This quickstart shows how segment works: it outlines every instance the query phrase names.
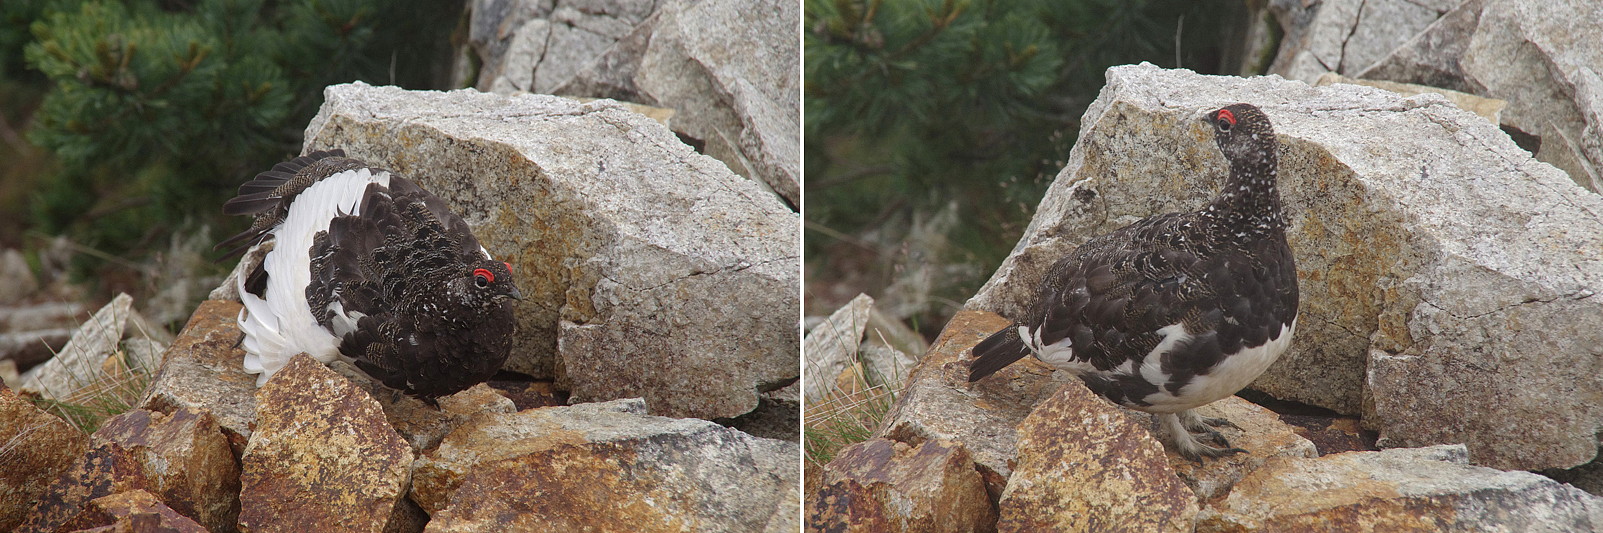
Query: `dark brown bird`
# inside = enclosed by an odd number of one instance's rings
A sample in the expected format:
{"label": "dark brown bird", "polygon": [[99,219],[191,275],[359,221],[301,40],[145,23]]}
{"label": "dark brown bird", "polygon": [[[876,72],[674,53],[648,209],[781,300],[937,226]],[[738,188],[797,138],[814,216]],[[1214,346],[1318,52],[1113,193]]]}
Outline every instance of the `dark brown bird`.
{"label": "dark brown bird", "polygon": [[258,375],[259,386],[302,351],[325,363],[340,357],[388,387],[429,398],[450,394],[487,380],[498,371],[508,354],[516,326],[510,299],[520,298],[508,263],[493,260],[462,220],[441,199],[402,177],[345,156],[342,150],[312,153],[277,165],[241,186],[238,195],[224,205],[225,214],[257,216],[252,228],[217,245],[237,246],[226,255],[238,254],[256,243],[270,248],[261,262],[237,283],[244,307],[238,320],[244,334],[245,370]]}
{"label": "dark brown bird", "polygon": [[[982,379],[1028,354],[1078,376],[1093,391],[1118,404],[1156,414],[1168,446],[1192,461],[1245,451],[1231,446],[1212,426],[1229,425],[1227,420],[1201,418],[1190,409],[1233,395],[1263,373],[1289,345],[1297,323],[1298,287],[1294,259],[1285,236],[1285,221],[1277,188],[1277,142],[1268,117],[1252,104],[1235,104],[1205,115],[1218,146],[1230,163],[1231,173],[1218,195],[1199,211],[1154,215],[1086,242],[1054,264],[1042,282],[1027,315],[976,345],[969,381]],[[1217,448],[1200,443],[1194,432],[1223,447]]]}

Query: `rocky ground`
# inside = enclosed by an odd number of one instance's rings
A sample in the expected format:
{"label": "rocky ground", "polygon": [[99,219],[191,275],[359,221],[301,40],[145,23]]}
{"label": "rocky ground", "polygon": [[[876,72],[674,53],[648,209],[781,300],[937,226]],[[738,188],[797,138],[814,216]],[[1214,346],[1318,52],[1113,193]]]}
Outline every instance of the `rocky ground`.
{"label": "rocky ground", "polygon": [[[1321,87],[1279,77],[1204,76],[1142,64],[1109,68],[1105,90],[1084,114],[1079,140],[1014,252],[950,323],[898,389],[894,405],[869,440],[841,450],[828,465],[808,465],[805,491],[808,527],[831,531],[1293,531],[1331,527],[1360,531],[1591,531],[1603,529],[1603,499],[1583,489],[1596,490],[1603,339],[1603,205],[1585,172],[1567,172],[1562,161],[1588,158],[1585,145],[1562,146],[1565,135],[1586,129],[1595,97],[1582,64],[1603,64],[1603,47],[1574,38],[1588,31],[1560,22],[1598,15],[1591,3],[1474,1],[1424,9],[1425,2],[1270,2],[1270,12],[1291,27],[1274,68],[1287,77],[1314,82],[1329,70],[1355,75],[1401,60],[1447,64],[1464,95],[1411,85],[1402,94],[1328,78]],[[1193,209],[1214,194],[1227,169],[1197,114],[1235,102],[1255,103],[1269,114],[1280,140],[1280,183],[1302,290],[1301,318],[1293,346],[1248,392],[1262,406],[1234,397],[1206,407],[1245,429],[1224,432],[1231,442],[1251,452],[1196,465],[1166,452],[1153,437],[1148,415],[1113,407],[1074,380],[1032,361],[1015,365],[979,383],[966,383],[968,349],[1017,315],[1053,259],[1088,239],[1151,214]],[[1517,125],[1530,100],[1475,69],[1491,61],[1557,65],[1528,80],[1535,95],[1563,94],[1580,123],[1550,120],[1539,135],[1546,157],[1515,141],[1531,131]],[[1405,32],[1372,58],[1359,46],[1324,48],[1317,36],[1392,31]],[[1422,23],[1388,12],[1435,9]],[[842,367],[808,353],[809,369]],[[1530,46],[1498,44],[1540,31]],[[1431,81],[1394,73],[1386,81]]]}
{"label": "rocky ground", "polygon": [[259,390],[240,367],[238,302],[212,300],[204,303],[165,354],[165,363],[139,408],[112,418],[88,436],[8,388],[0,389],[0,443],[5,441],[0,526],[21,531],[70,531],[107,526],[146,528],[156,524],[173,531],[425,531],[573,530],[587,525],[622,530],[794,531],[796,526],[798,444],[760,437],[704,420],[652,416],[641,398],[565,406],[552,394],[504,383],[484,384],[439,400],[437,407],[378,386],[340,363],[331,368],[301,355]]}
{"label": "rocky ground", "polygon": [[[142,318],[131,298],[120,296],[86,320],[80,307],[29,310],[74,321],[28,321],[30,329],[59,343],[58,354],[6,356],[18,368],[17,386],[0,390],[0,531],[67,531],[98,528],[197,531],[526,531],[796,531],[799,527],[799,448],[798,216],[775,189],[698,152],[661,123],[616,102],[537,95],[412,91],[355,83],[327,88],[325,105],[306,131],[306,150],[335,149],[414,179],[453,205],[495,257],[511,262],[521,292],[518,340],[500,380],[439,400],[437,407],[374,385],[345,365],[298,359],[259,389],[242,370],[234,279],[225,280],[191,315],[181,334],[168,336]],[[88,434],[37,406],[99,399],[83,385],[128,376],[140,378],[127,410]],[[691,23],[687,15],[719,7],[709,1],[653,18],[662,29]]]}

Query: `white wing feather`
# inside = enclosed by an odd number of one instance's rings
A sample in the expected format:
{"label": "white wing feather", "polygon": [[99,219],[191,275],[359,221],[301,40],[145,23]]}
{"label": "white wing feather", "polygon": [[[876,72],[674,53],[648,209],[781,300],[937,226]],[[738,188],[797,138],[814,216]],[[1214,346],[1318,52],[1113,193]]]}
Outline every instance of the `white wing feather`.
{"label": "white wing feather", "polygon": [[[243,346],[247,353],[243,366],[247,373],[259,374],[257,385],[261,386],[296,354],[304,352],[325,364],[338,357],[339,338],[318,324],[306,299],[305,290],[310,282],[310,250],[314,234],[327,230],[333,218],[342,214],[358,215],[363,194],[369,183],[377,183],[388,188],[390,175],[386,172],[372,173],[368,168],[341,172],[318,181],[300,193],[291,205],[284,220],[272,230],[274,248],[264,258],[264,267],[269,275],[264,299],[245,291],[243,276],[237,281],[243,306],[238,322],[245,335]],[[354,319],[340,316],[336,321],[342,329],[354,326]]]}

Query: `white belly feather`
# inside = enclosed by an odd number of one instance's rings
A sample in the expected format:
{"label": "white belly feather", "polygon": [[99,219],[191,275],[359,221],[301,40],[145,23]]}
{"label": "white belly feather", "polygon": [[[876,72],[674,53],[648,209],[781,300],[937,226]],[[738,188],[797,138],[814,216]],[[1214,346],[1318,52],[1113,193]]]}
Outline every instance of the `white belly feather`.
{"label": "white belly feather", "polygon": [[1162,388],[1171,378],[1162,368],[1163,357],[1178,345],[1195,337],[1180,322],[1161,328],[1156,332],[1163,336],[1157,346],[1142,360],[1143,364],[1138,369],[1129,361],[1107,371],[1098,370],[1088,361],[1076,358],[1069,338],[1050,345],[1043,345],[1038,333],[1019,325],[1020,337],[1039,360],[1077,375],[1099,375],[1108,379],[1137,372],[1145,381],[1158,385],[1161,390],[1140,399],[1148,404],[1143,410],[1160,413],[1173,413],[1207,404],[1235,394],[1262,374],[1289,346],[1296,327],[1295,318],[1290,325],[1284,326],[1277,336],[1256,347],[1248,348],[1227,357],[1206,374],[1196,376],[1175,395]]}
{"label": "white belly feather", "polygon": [[[1260,346],[1248,348],[1226,357],[1206,374],[1194,376],[1176,395],[1160,388],[1159,392],[1147,396],[1144,400],[1152,406],[1146,410],[1161,413],[1173,413],[1207,404],[1235,394],[1248,385],[1264,372],[1289,346],[1296,327],[1295,318],[1291,324],[1284,326],[1277,336],[1270,339]],[[1152,381],[1150,371],[1155,370],[1161,357],[1148,356],[1142,369],[1143,375],[1152,382],[1162,384],[1168,379]],[[1167,337],[1159,346],[1161,350],[1171,337]],[[1161,370],[1155,374],[1162,375]],[[1184,334],[1182,326],[1180,333]]]}

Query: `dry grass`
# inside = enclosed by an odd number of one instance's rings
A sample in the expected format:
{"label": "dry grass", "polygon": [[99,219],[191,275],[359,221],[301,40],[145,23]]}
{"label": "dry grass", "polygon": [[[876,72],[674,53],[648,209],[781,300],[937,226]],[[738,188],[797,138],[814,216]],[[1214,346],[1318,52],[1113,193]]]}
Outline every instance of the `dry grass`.
{"label": "dry grass", "polygon": [[868,439],[876,432],[892,407],[901,388],[885,384],[886,380],[872,374],[859,358],[836,382],[824,400],[815,405],[806,405],[803,422],[807,468],[817,468],[829,462],[843,448]]}
{"label": "dry grass", "polygon": [[110,371],[101,371],[99,375],[83,379],[84,385],[63,399],[34,399],[35,404],[45,411],[63,419],[85,433],[93,433],[105,420],[136,408],[154,378],[147,372],[141,369],[130,368],[126,361],[126,354],[120,350],[108,358],[109,363],[103,367],[115,367]]}
{"label": "dry grass", "polygon": [[[119,348],[96,365],[64,365],[71,374],[74,391],[52,398],[39,397],[32,400],[41,409],[66,421],[84,433],[91,434],[108,419],[137,407],[153,381],[154,368],[147,367],[160,361],[135,361],[126,349],[128,340],[119,341]],[[151,341],[150,334],[136,321],[129,321],[126,327],[134,328],[133,333],[142,337],[147,343]]]}

